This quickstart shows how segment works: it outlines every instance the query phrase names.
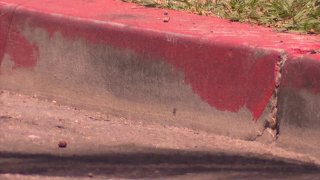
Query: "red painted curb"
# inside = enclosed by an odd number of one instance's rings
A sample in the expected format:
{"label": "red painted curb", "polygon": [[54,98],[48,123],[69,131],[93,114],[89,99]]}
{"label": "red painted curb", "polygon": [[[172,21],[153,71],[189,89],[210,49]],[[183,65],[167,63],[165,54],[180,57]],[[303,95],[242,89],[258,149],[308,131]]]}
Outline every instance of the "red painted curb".
{"label": "red painted curb", "polygon": [[[41,61],[41,53],[46,45],[41,44],[32,34],[45,32],[50,40],[60,36],[66,41],[71,41],[98,46],[106,45],[121,51],[130,51],[136,56],[147,61],[164,62],[173,67],[173,71],[183,72],[185,83],[192,87],[193,92],[212,107],[220,111],[237,112],[243,109],[248,109],[252,115],[252,119],[256,120],[261,117],[276,90],[276,82],[279,75],[277,63],[287,60],[282,71],[285,72],[282,88],[292,87],[318,93],[320,83],[313,77],[319,77],[317,68],[320,57],[316,55],[310,55],[320,48],[319,36],[305,36],[293,34],[276,33],[269,29],[246,24],[234,23],[212,17],[203,17],[176,11],[168,10],[169,15],[163,15],[164,10],[146,8],[133,4],[110,0],[84,1],[80,3],[76,0],[62,1],[50,1],[44,2],[40,0],[0,0],[0,56],[2,61],[4,54],[14,63],[12,68],[36,68]],[[300,58],[299,63],[314,69],[307,72],[296,63],[296,58]],[[168,16],[171,18],[167,23],[162,19]],[[307,73],[302,76],[296,75],[296,72]]]}
{"label": "red painted curb", "polygon": [[317,54],[300,57],[292,57],[287,60],[285,64],[283,69],[281,86],[279,95],[281,100],[279,105],[281,110],[280,114],[282,121],[300,127],[304,127],[318,129],[320,126],[320,113],[318,110],[320,106],[320,100],[319,96],[320,90],[320,55]]}

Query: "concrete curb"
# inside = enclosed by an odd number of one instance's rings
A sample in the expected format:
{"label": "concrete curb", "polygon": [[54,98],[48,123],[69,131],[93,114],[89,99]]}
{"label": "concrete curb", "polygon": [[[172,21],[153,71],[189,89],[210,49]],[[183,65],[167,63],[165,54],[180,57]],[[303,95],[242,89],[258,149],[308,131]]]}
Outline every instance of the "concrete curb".
{"label": "concrete curb", "polygon": [[[0,83],[3,88],[39,93],[48,96],[58,98],[67,103],[84,104],[88,107],[104,107],[104,110],[127,112],[127,116],[160,120],[167,119],[171,123],[215,132],[236,137],[252,139],[265,120],[283,120],[282,124],[299,129],[303,132],[310,127],[316,128],[320,127],[320,116],[317,110],[320,100],[318,96],[320,84],[318,80],[320,74],[318,70],[320,55],[313,55],[320,47],[319,36],[305,36],[275,33],[268,29],[245,24],[234,23],[211,17],[204,17],[168,10],[168,15],[164,15],[164,10],[144,8],[133,4],[109,0],[79,3],[74,0],[43,3],[39,0],[24,1],[20,0],[0,0],[0,50],[1,70]],[[307,136],[300,140],[312,139],[311,143],[320,144],[319,140]],[[294,132],[285,130],[290,138]],[[300,105],[302,98],[304,105]],[[259,122],[254,124],[252,120]]]}

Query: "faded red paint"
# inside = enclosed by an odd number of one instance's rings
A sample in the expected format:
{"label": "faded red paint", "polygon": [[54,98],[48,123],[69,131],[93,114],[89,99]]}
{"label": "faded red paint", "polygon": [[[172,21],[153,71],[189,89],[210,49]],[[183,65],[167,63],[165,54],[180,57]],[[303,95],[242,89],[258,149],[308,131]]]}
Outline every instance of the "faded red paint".
{"label": "faded red paint", "polygon": [[16,5],[12,6],[6,5],[0,5],[0,62],[2,61],[4,54],[8,55],[14,63],[13,68],[22,67],[32,67],[36,65],[36,63],[38,52],[37,47],[25,39],[21,34],[17,25],[13,23],[15,11],[17,7]]}
{"label": "faded red paint", "polygon": [[[279,58],[280,52],[272,49],[280,49],[294,56],[298,56],[309,52],[313,49],[320,48],[320,44],[317,36],[301,36],[290,34],[281,34],[275,33],[268,29],[245,24],[233,23],[213,17],[203,17],[169,10],[170,22],[162,23],[163,10],[139,7],[135,5],[111,0],[79,1],[73,0],[66,1],[58,0],[54,1],[32,0],[26,2],[22,0],[0,0],[0,2],[23,3],[17,10],[13,23],[12,32],[18,32],[10,36],[9,53],[18,53],[13,59],[18,64],[34,66],[36,61],[37,48],[26,42],[24,38],[19,35],[20,27],[28,22],[28,27],[45,29],[51,36],[56,32],[60,32],[65,38],[76,39],[83,38],[92,43],[99,44],[106,44],[121,49],[128,49],[143,57],[151,57],[146,59],[161,59],[171,64],[179,70],[184,72],[186,81],[201,98],[217,109],[235,112],[244,107],[248,108],[253,114],[254,119],[258,118],[266,107],[274,89],[274,75],[276,62]],[[28,54],[26,59],[22,61],[18,59]],[[64,16],[57,16],[51,13],[60,14]],[[15,45],[16,41],[21,43]],[[19,51],[14,49],[25,49]],[[76,19],[71,17],[83,18]]]}
{"label": "faded red paint", "polygon": [[6,6],[2,4],[0,4],[0,65],[3,58],[5,49],[7,43],[9,28],[10,30],[10,25],[12,20],[14,7],[10,6]]}
{"label": "faded red paint", "polygon": [[14,64],[13,68],[26,67],[24,68],[34,67],[36,64],[38,56],[38,47],[29,42],[27,39],[18,32],[16,32],[12,29],[10,32],[9,37],[7,44],[10,44],[10,46],[7,46],[6,50],[6,54],[9,55]]}
{"label": "faded red paint", "polygon": [[[292,88],[298,90],[303,90],[301,89],[307,90],[312,93],[314,94],[318,94],[320,93],[320,55],[316,55],[314,56],[308,56],[297,58],[290,59],[285,65],[285,70],[283,73],[282,86],[286,88]],[[314,58],[318,56],[319,59]]]}

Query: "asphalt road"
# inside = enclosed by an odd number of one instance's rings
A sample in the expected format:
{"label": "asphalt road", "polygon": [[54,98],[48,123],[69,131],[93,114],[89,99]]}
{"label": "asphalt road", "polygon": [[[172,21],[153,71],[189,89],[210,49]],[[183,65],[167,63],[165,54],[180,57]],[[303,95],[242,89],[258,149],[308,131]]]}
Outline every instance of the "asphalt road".
{"label": "asphalt road", "polygon": [[[29,96],[2,90],[0,94],[0,179],[8,180],[21,179],[102,179],[320,179],[320,163],[319,159],[303,154],[288,151],[277,146],[276,141],[265,144],[253,141],[245,141],[180,127],[170,126],[127,118],[117,115],[79,109],[68,106],[60,105],[59,102],[40,99],[36,96]],[[59,147],[59,141],[65,141],[67,146],[63,148]]]}

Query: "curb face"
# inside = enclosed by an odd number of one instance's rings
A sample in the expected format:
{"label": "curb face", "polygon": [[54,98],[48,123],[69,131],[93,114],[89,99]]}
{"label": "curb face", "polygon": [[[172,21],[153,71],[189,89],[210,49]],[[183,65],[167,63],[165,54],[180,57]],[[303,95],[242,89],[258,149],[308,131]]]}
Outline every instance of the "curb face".
{"label": "curb face", "polygon": [[[113,1],[101,1],[77,3],[70,1],[49,2],[46,6],[38,0],[26,2],[15,0],[0,1],[0,14],[6,13],[0,17],[1,30],[0,35],[1,68],[0,85],[5,88],[23,91],[41,93],[47,96],[58,98],[67,103],[84,104],[88,107],[104,107],[113,111],[121,111],[140,118],[153,118],[159,121],[168,119],[177,124],[206,130],[236,137],[251,139],[264,121],[273,118],[272,114],[291,122],[305,121],[304,113],[309,111],[298,106],[301,116],[295,116],[296,107],[288,104],[297,104],[296,98],[304,95],[289,95],[301,90],[312,91],[319,89],[317,78],[318,56],[303,57],[320,47],[318,36],[301,36],[290,34],[277,34],[267,29],[244,24],[232,23],[212,17],[202,17],[169,10],[170,22],[163,22],[163,11],[159,9],[149,9],[130,4]],[[289,57],[281,70],[281,75],[278,65],[284,54]],[[68,5],[80,4],[70,11]],[[304,66],[316,69],[305,72]],[[314,119],[315,113],[306,119]],[[318,120],[312,120],[312,124],[318,124]],[[94,11],[85,11],[89,7]],[[303,60],[295,60],[301,56]],[[307,99],[305,104],[310,104]],[[258,121],[257,125],[252,120]]]}
{"label": "curb face", "polygon": [[304,128],[319,128],[320,122],[320,115],[318,110],[320,103],[319,105],[320,81],[319,79],[320,75],[320,68],[319,61],[316,56],[305,56],[307,57],[295,58],[290,60],[285,64],[283,76],[281,84],[282,84],[280,91],[281,100],[280,104],[281,108],[281,115],[284,122],[291,125]]}
{"label": "curb face", "polygon": [[6,48],[9,31],[13,16],[14,6],[4,5],[6,4],[0,4],[0,9],[2,9],[0,19],[0,24],[1,22],[0,29],[0,63],[3,58],[5,52],[4,52]]}
{"label": "curb face", "polygon": [[[224,111],[238,112],[241,108],[246,108],[251,112],[254,119],[258,119],[262,113],[270,98],[274,87],[274,69],[279,53],[271,50],[257,50],[247,46],[236,46],[229,44],[224,44],[203,40],[183,35],[139,29],[110,23],[103,24],[89,21],[71,19],[67,17],[48,16],[47,14],[37,14],[26,9],[20,8],[14,19],[7,47],[6,54],[9,55],[14,63],[14,67],[32,67],[36,66],[38,50],[42,48],[33,41],[27,37],[37,37],[36,31],[43,30],[51,37],[55,37],[59,32],[63,38],[76,40],[80,39],[96,45],[106,44],[111,47],[131,51],[139,57],[149,56],[153,59],[160,59],[174,67],[177,70],[183,72],[185,82],[191,85],[194,92],[200,96],[203,100],[219,110]],[[21,49],[25,51],[17,53],[15,49]],[[97,34],[107,34],[104,36],[97,36]],[[68,24],[67,28],[62,24]],[[16,42],[23,42],[17,45]]]}

